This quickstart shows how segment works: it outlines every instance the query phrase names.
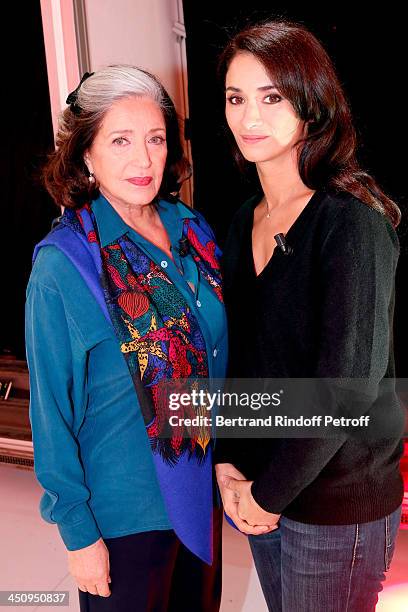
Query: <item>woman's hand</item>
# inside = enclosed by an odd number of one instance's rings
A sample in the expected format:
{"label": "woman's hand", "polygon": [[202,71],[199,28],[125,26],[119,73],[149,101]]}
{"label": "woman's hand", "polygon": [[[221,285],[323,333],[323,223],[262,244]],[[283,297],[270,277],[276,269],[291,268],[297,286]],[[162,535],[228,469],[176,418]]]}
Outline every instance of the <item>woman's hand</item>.
{"label": "woman's hand", "polygon": [[[224,463],[215,465],[216,476],[222,499],[225,513],[229,516],[239,530],[246,534],[257,535],[268,532],[276,528],[274,525],[271,530],[270,525],[275,523],[275,520],[270,523],[262,522],[250,524],[244,519],[240,517],[238,509],[240,501],[238,495],[232,488],[226,485],[232,481],[247,483],[245,476],[233,465],[228,463]],[[276,515],[268,515],[272,517]]]}
{"label": "woman's hand", "polygon": [[76,581],[79,589],[84,592],[88,592],[94,595],[98,595],[104,597],[108,597],[111,593],[109,586],[111,580],[109,572],[110,571],[109,560],[109,552],[102,538],[101,538],[91,545],[75,551],[68,551],[68,559],[69,571]]}
{"label": "woman's hand", "polygon": [[240,519],[247,522],[250,526],[257,525],[267,525],[270,527],[269,531],[275,530],[278,526],[277,524],[280,518],[280,514],[269,513],[262,508],[255,500],[252,495],[251,490],[252,481],[244,480],[228,474],[223,475],[223,481],[225,489],[234,493],[238,499],[238,505],[237,512]]}

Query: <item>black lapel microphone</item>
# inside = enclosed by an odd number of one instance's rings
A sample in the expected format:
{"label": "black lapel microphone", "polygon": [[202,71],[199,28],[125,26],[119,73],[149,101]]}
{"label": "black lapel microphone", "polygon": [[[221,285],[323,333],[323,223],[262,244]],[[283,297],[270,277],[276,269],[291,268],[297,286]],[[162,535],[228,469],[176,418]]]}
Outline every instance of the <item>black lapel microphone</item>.
{"label": "black lapel microphone", "polygon": [[179,239],[178,243],[179,245],[177,250],[180,256],[181,257],[185,257],[189,254],[190,250],[190,246],[189,241],[187,237],[182,237],[184,238]]}
{"label": "black lapel microphone", "polygon": [[284,255],[290,255],[294,252],[293,251],[292,247],[287,243],[285,236],[283,233],[278,233],[278,234],[274,236],[274,238],[276,242],[278,247],[280,248]]}

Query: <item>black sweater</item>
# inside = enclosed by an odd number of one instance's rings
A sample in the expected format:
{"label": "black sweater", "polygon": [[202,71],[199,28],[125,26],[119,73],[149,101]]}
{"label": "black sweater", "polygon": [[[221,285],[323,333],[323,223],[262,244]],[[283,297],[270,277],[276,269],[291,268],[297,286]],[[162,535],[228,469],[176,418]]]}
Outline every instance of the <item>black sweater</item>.
{"label": "black sweater", "polygon": [[[392,323],[394,303],[394,280],[399,248],[396,233],[385,216],[346,193],[337,194],[317,191],[285,236],[294,252],[287,257],[276,247],[271,259],[259,276],[255,276],[251,242],[254,209],[260,198],[255,197],[244,204],[234,218],[224,252],[225,299],[229,318],[230,356],[229,377],[300,378],[368,378],[376,383],[395,375],[392,348]],[[388,417],[397,421],[398,438],[363,440],[340,435],[330,439],[319,439],[217,440],[215,447],[215,461],[233,463],[253,482],[252,492],[257,503],[267,511],[280,513],[294,520],[317,524],[349,524],[375,520],[392,512],[402,503],[403,485],[398,463],[402,453],[403,413],[395,395],[385,407]]]}

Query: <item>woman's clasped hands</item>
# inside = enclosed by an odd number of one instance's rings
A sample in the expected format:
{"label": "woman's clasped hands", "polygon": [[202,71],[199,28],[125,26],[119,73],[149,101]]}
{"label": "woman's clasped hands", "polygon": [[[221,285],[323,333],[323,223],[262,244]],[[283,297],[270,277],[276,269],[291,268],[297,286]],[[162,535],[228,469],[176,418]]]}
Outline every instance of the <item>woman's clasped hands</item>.
{"label": "woman's clasped hands", "polygon": [[258,535],[270,532],[278,528],[279,514],[270,513],[262,509],[252,496],[251,489],[252,481],[246,480],[245,476],[231,464],[225,463],[215,465],[217,480],[221,495],[225,512],[239,530],[245,534]]}

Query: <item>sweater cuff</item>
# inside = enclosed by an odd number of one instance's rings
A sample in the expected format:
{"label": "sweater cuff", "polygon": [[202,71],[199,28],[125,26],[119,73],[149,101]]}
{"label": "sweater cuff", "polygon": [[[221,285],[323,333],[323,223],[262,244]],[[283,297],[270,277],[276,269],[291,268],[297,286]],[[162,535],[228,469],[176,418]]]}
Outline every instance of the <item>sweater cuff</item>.
{"label": "sweater cuff", "polygon": [[251,494],[255,501],[261,508],[267,512],[275,514],[281,514],[286,507],[291,502],[282,499],[283,496],[276,495],[272,496],[270,492],[270,485],[259,478],[252,483],[251,488]]}
{"label": "sweater cuff", "polygon": [[69,514],[69,520],[62,521],[57,524],[59,531],[67,550],[71,551],[80,549],[89,546],[98,540],[101,536],[94,517],[87,503],[84,503],[75,507]]}

